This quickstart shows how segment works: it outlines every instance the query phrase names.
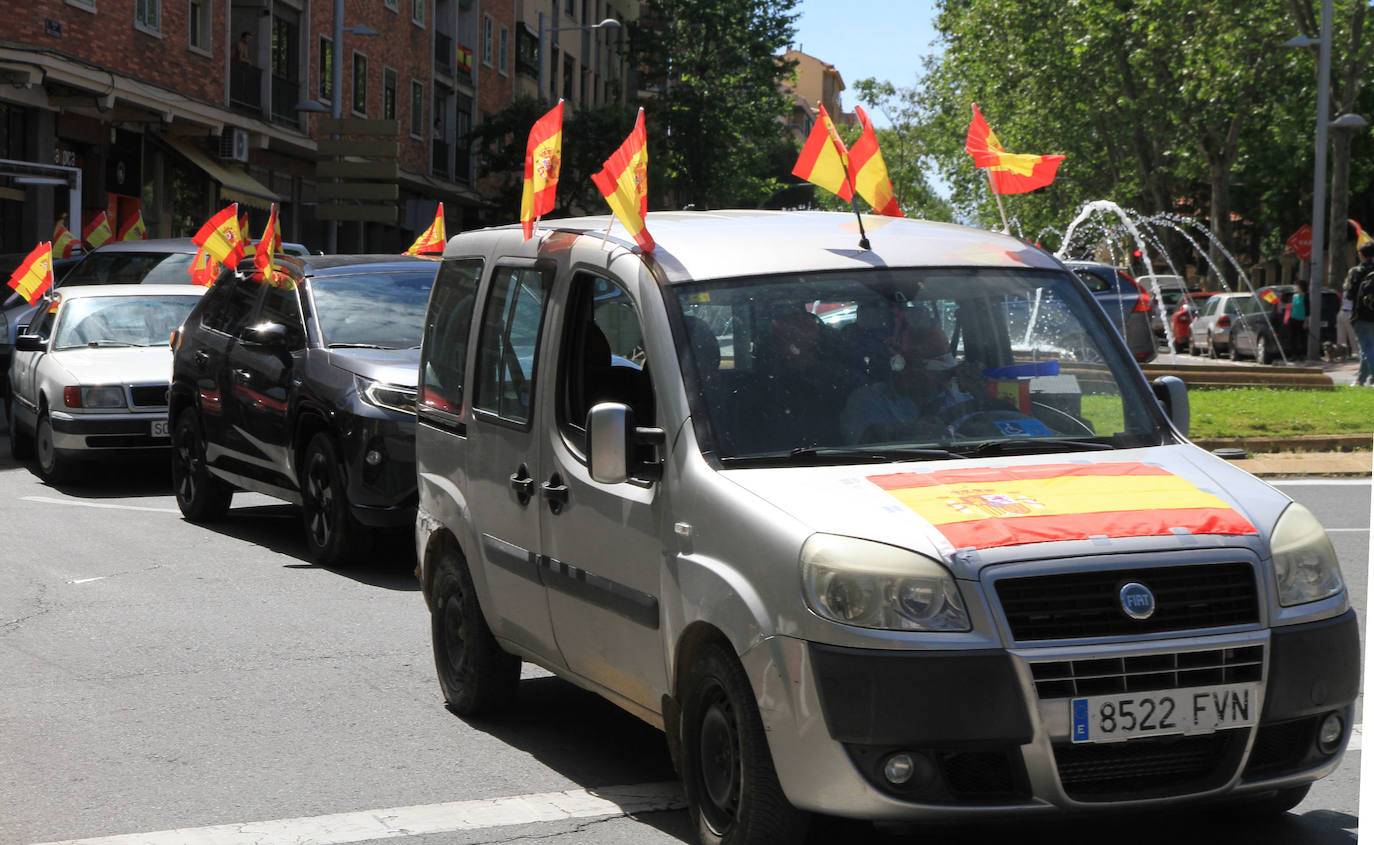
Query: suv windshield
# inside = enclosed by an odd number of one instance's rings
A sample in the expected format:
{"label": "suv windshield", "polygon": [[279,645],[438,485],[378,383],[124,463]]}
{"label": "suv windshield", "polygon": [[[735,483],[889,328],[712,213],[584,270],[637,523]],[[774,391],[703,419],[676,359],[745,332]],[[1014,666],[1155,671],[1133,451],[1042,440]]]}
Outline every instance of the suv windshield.
{"label": "suv windshield", "polygon": [[1157,445],[1168,437],[1153,398],[1138,388],[1134,364],[1122,355],[1095,302],[1085,296],[1073,278],[1058,271],[959,268],[810,274],[686,284],[672,288],[686,325],[696,372],[694,406],[706,414],[717,454],[726,465],[869,459],[876,460]]}
{"label": "suv windshield", "polygon": [[97,252],[88,256],[61,279],[61,286],[105,284],[190,284],[189,267],[195,255],[187,253]]}
{"label": "suv windshield", "polygon": [[394,348],[418,348],[424,325],[425,311],[439,262],[430,262],[411,270],[378,271],[344,275],[322,275],[312,278],[311,287],[318,323],[326,346],[352,346]]}
{"label": "suv windshield", "polygon": [[179,327],[199,300],[199,296],[170,296],[92,297],[71,300],[61,312],[54,343],[55,350],[87,346],[168,346],[172,332]]}

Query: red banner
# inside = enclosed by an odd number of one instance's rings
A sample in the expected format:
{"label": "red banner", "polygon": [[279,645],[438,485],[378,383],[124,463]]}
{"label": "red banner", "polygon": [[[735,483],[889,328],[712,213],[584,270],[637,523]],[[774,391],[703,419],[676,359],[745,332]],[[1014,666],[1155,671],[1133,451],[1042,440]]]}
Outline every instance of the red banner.
{"label": "red banner", "polygon": [[1310,260],[1312,244],[1312,229],[1310,224],[1303,224],[1286,242],[1287,247],[1292,250],[1303,260]]}

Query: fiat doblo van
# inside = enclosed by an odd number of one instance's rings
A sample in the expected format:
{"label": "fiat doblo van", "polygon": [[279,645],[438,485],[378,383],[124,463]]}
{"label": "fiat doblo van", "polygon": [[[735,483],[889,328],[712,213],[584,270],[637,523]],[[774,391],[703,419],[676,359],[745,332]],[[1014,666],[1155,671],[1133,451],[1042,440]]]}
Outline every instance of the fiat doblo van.
{"label": "fiat doblo van", "polygon": [[1149,383],[1081,282],[1040,248],[988,231],[905,219],[867,218],[868,250],[850,214],[728,211],[649,214],[657,250],[644,254],[600,217],[549,222],[528,242],[518,225],[468,232],[449,240],[427,310],[417,402],[418,554],[441,693],[458,715],[499,714],[516,692],[523,660],[597,693],[664,732],[702,842],[758,843],[799,840],[813,814],[880,820],[948,819],[1154,808],[1224,799],[1282,813],[1335,768],[1349,738],[1360,663],[1357,626],[1331,542],[1312,513],[1277,490],[1188,442],[1187,392],[1176,378]]}

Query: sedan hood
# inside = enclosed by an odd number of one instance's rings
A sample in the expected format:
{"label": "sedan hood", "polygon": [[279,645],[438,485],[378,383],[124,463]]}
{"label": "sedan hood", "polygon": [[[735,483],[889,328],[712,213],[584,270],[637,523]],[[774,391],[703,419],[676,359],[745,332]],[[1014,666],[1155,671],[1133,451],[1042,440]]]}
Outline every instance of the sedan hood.
{"label": "sedan hood", "polygon": [[1085,554],[1135,553],[1242,545],[1267,558],[1269,533],[1290,499],[1258,479],[1189,444],[1129,450],[847,466],[724,470],[722,475],[818,532],[862,538],[906,548],[944,562],[961,578],[975,578],[983,565]]}
{"label": "sedan hood", "polygon": [[418,382],[419,349],[336,348],[328,350],[330,363],[336,367],[372,380],[408,387],[416,387]]}
{"label": "sedan hood", "polygon": [[169,346],[131,347],[77,348],[52,352],[50,358],[71,374],[75,383],[84,385],[169,383],[171,376],[172,354]]}

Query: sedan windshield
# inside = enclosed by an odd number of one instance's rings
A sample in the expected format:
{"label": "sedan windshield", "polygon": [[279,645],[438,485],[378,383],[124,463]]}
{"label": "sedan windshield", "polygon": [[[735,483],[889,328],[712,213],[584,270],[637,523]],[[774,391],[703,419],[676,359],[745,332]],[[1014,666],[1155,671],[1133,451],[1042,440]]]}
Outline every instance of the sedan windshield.
{"label": "sedan windshield", "polygon": [[96,297],[73,299],[65,304],[58,316],[53,347],[57,350],[79,347],[124,346],[168,346],[173,331],[179,327],[199,300],[199,296],[170,296]]}
{"label": "sedan windshield", "polygon": [[59,281],[61,286],[104,284],[191,284],[189,269],[195,255],[189,253],[141,252],[97,252],[90,254]]}
{"label": "sedan windshield", "polygon": [[337,347],[415,348],[419,346],[429,294],[439,262],[421,264],[415,269],[370,272],[346,275],[323,275],[314,277],[311,284],[316,314],[325,346]]}
{"label": "sedan windshield", "polygon": [[1056,271],[965,269],[873,270],[857,274],[814,274],[689,284],[673,287],[686,324],[695,371],[695,407],[708,418],[716,452],[723,462],[756,464],[910,459],[1084,450],[1158,444],[1170,437],[1153,398],[1139,388],[1139,374],[1099,309],[1072,277]]}

